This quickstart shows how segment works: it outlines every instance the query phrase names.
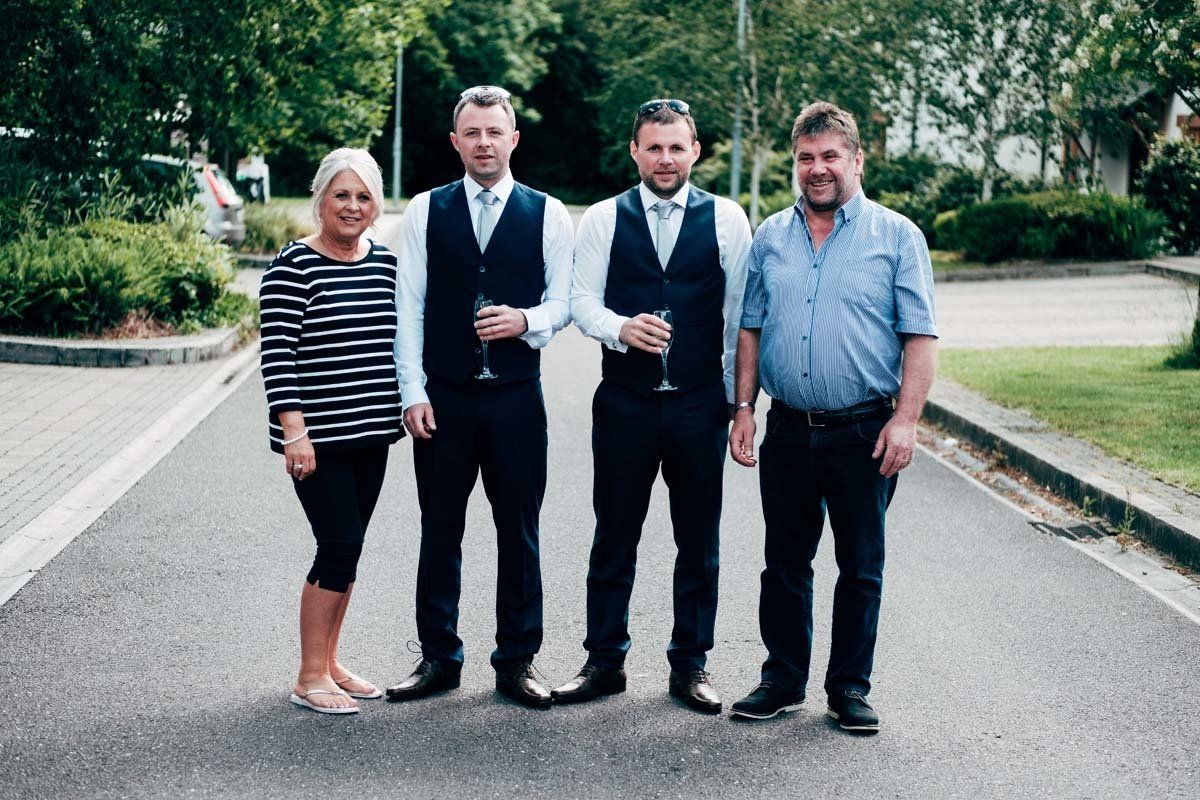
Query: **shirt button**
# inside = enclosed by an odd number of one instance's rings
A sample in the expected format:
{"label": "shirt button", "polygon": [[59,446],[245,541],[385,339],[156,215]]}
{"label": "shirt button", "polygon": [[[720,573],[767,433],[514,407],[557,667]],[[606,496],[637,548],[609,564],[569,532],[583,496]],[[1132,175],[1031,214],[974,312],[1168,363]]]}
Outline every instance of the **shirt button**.
{"label": "shirt button", "polygon": [[807,341],[808,339],[808,337],[806,336],[802,336],[802,341]]}
{"label": "shirt button", "polygon": [[477,347],[473,349],[476,354],[480,354],[482,353],[482,349],[481,347]]}
{"label": "shirt button", "polygon": [[664,284],[670,284],[670,279],[664,279]]}
{"label": "shirt button", "polygon": [[810,304],[813,302],[811,298],[810,298],[806,300],[806,303]]}
{"label": "shirt button", "polygon": [[806,372],[802,374],[802,378],[803,377],[807,378],[808,377],[808,373]]}
{"label": "shirt button", "polygon": [[481,265],[479,268],[479,272],[482,273],[486,272],[486,267]]}

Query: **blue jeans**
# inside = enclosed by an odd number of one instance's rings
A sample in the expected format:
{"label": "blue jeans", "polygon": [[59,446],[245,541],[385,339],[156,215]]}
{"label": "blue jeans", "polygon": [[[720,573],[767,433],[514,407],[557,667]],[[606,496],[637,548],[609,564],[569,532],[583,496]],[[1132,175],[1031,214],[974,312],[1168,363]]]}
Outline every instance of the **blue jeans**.
{"label": "blue jeans", "polygon": [[762,680],[803,691],[808,681],[812,639],[813,563],[828,510],[839,573],[834,595],[831,654],[825,680],[825,692],[832,695],[851,689],[869,693],[878,622],[884,562],[884,519],[898,480],[879,475],[880,460],[871,458],[874,443],[887,420],[880,419],[815,428],[793,415],[786,416],[774,409],[767,414],[767,432],[760,449],[760,483],[765,522],[765,568],[761,576],[760,631],[769,655],[762,668]]}

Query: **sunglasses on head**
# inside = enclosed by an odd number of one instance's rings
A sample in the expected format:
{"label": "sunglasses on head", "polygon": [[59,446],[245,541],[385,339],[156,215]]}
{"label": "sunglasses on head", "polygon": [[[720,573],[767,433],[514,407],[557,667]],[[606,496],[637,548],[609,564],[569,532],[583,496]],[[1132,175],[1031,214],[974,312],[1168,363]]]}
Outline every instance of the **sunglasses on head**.
{"label": "sunglasses on head", "polygon": [[676,113],[684,115],[690,115],[690,106],[685,102],[680,100],[667,98],[648,100],[639,107],[637,116],[640,117],[654,113],[664,108],[668,108]]}
{"label": "sunglasses on head", "polygon": [[495,94],[499,95],[505,100],[509,100],[511,96],[509,92],[503,88],[491,85],[479,85],[467,89],[460,93],[460,99],[464,99],[483,94]]}

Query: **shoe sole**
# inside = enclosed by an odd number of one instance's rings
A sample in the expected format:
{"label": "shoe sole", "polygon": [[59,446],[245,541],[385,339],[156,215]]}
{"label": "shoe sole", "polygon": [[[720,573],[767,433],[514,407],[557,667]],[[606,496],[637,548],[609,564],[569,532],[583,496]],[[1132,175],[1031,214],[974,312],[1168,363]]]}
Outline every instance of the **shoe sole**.
{"label": "shoe sole", "polygon": [[587,702],[607,696],[626,692],[626,685],[621,686],[585,695],[572,694],[563,696],[552,693],[552,702],[559,704],[574,704]]}
{"label": "shoe sole", "polygon": [[441,685],[435,688],[425,690],[418,693],[409,693],[405,692],[394,694],[391,689],[387,690],[386,695],[387,702],[400,702],[425,698],[443,692],[460,688],[461,676],[455,676],[453,679],[448,679]]}
{"label": "shoe sole", "polygon": [[800,710],[803,706],[803,702],[784,706],[776,710],[769,714],[763,715],[754,714],[746,711],[735,708],[731,709],[732,716],[738,716],[750,719],[761,720],[770,719],[782,713],[794,712]]}
{"label": "shoe sole", "polygon": [[875,733],[880,731],[880,723],[875,723],[874,725],[866,724],[853,725],[842,722],[836,711],[827,708],[826,715],[832,719],[838,722],[840,728],[847,731]]}
{"label": "shoe sole", "polygon": [[293,693],[289,699],[291,703],[300,707],[309,709],[315,712],[325,714],[334,714],[341,715],[358,713],[360,709],[356,706],[344,707],[323,707],[313,704]]}
{"label": "shoe sole", "polygon": [[673,687],[669,687],[669,695],[683,702],[688,707],[703,713],[714,714],[720,713],[722,709],[722,705],[718,704],[714,706],[700,703],[691,699],[681,690],[677,690]]}

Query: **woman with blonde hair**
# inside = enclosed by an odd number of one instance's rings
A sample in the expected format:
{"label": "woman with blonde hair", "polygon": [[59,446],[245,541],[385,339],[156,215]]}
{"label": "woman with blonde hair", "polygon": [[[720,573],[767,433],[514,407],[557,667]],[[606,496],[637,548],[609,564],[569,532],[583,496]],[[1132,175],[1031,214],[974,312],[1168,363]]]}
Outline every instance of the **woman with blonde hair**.
{"label": "woman with blonde hair", "polygon": [[393,355],[396,321],[395,295],[397,258],[389,249],[365,236],[382,212],[383,186],[380,167],[366,150],[339,148],[323,158],[312,184],[312,208],[317,233],[284,246],[263,276],[261,287],[262,372],[268,401],[270,446],[278,453],[313,530],[318,547],[300,595],[301,664],[290,702],[321,713],[345,714],[358,712],[358,700],[382,697],[379,687],[348,670],[338,658],[338,641],[354,583],[365,532],[383,484],[389,446],[403,436],[399,393]]}

